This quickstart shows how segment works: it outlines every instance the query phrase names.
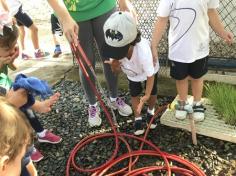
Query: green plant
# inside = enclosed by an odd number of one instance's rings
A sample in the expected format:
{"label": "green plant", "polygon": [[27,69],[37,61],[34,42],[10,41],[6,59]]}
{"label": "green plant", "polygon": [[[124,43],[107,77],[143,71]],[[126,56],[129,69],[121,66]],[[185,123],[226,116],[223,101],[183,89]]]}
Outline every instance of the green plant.
{"label": "green plant", "polygon": [[210,99],[217,112],[220,114],[222,119],[228,124],[232,125],[236,125],[236,90],[234,86],[226,84],[218,83],[214,83],[216,84],[208,84],[205,86],[206,92],[206,97]]}

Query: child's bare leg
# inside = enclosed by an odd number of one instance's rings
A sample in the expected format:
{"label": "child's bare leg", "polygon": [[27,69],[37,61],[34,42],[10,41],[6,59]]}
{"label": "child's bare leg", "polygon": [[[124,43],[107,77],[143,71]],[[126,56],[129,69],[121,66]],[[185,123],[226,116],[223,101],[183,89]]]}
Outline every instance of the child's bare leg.
{"label": "child's bare leg", "polygon": [[186,79],[180,80],[176,80],[176,85],[177,91],[179,95],[179,100],[181,101],[185,101],[187,100],[188,90],[188,77],[184,78]]}
{"label": "child's bare leg", "polygon": [[191,78],[191,82],[192,92],[194,99],[195,102],[199,102],[200,101],[202,97],[203,87],[203,78],[195,79]]}
{"label": "child's bare leg", "polygon": [[58,38],[54,33],[53,35],[53,39],[54,45],[60,45],[59,39]]}
{"label": "child's bare leg", "polygon": [[46,113],[50,111],[51,111],[51,106],[57,102],[60,96],[60,93],[56,93],[53,95],[48,99],[41,102],[40,101],[36,101],[34,105],[33,104],[32,109],[36,111],[37,112],[42,113]]}
{"label": "child's bare leg", "polygon": [[191,80],[192,92],[194,98],[193,105],[193,117],[195,121],[203,121],[205,117],[205,113],[204,115],[205,109],[201,102],[203,87],[203,78],[195,79],[192,78]]}
{"label": "child's bare leg", "polygon": [[[157,100],[157,95],[151,95],[148,101],[148,106],[146,120],[147,124],[149,124],[155,112],[155,108],[154,110]],[[156,128],[157,124],[155,121],[156,120],[154,120],[151,125],[150,128],[151,129],[152,129]]]}
{"label": "child's bare leg", "polygon": [[135,117],[140,117],[140,114],[137,110],[139,102],[140,102],[139,97],[131,97],[132,108],[133,108],[134,113]]}
{"label": "child's bare leg", "polygon": [[29,28],[31,32],[31,38],[34,48],[35,49],[39,49],[39,43],[38,34],[38,30],[37,26],[33,23]]}
{"label": "child's bare leg", "polygon": [[26,167],[30,175],[31,176],[38,176],[37,171],[32,161],[30,161],[30,162]]}
{"label": "child's bare leg", "polygon": [[23,51],[25,50],[25,42],[24,44],[25,36],[25,31],[24,26],[19,26],[19,35],[22,52]]}
{"label": "child's bare leg", "polygon": [[140,102],[140,101],[139,97],[131,97],[132,106],[134,113],[135,117],[134,128],[135,128],[134,133],[136,135],[141,135],[145,132],[143,120],[141,114],[141,110],[139,113],[138,108],[138,106]]}
{"label": "child's bare leg", "polygon": [[157,101],[157,96],[155,95],[151,95],[148,101],[148,106],[149,110],[150,110],[154,109]]}

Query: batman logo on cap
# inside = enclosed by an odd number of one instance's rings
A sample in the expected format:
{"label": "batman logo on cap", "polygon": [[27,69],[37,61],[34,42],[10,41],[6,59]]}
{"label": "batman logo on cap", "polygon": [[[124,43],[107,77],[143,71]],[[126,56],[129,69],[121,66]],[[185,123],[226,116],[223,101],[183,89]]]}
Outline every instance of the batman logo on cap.
{"label": "batman logo on cap", "polygon": [[123,39],[123,35],[118,31],[109,29],[107,30],[106,30],[105,34],[106,38],[111,38],[112,40],[117,39],[115,40],[121,41]]}

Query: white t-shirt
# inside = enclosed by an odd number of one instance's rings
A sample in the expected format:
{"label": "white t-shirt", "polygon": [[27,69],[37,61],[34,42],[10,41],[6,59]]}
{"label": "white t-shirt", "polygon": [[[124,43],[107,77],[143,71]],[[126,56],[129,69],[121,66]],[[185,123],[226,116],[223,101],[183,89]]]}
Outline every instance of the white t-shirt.
{"label": "white t-shirt", "polygon": [[126,57],[121,60],[120,59],[121,67],[122,71],[127,75],[128,79],[135,82],[139,82],[147,80],[147,77],[149,77],[153,75],[158,72],[159,68],[159,64],[158,61],[154,69],[153,60],[153,59],[149,41],[143,38],[141,38],[141,41],[134,46],[132,55],[130,60],[127,58]]}
{"label": "white t-shirt", "polygon": [[7,0],[7,4],[9,8],[10,14],[12,16],[16,15],[16,13],[17,13],[19,9],[22,4],[20,0]]}
{"label": "white t-shirt", "polygon": [[209,53],[209,26],[208,9],[215,8],[219,7],[219,0],[161,0],[157,12],[159,17],[169,17],[170,24],[169,33],[168,40],[169,38],[169,59],[179,62],[187,63],[191,63],[208,55]]}

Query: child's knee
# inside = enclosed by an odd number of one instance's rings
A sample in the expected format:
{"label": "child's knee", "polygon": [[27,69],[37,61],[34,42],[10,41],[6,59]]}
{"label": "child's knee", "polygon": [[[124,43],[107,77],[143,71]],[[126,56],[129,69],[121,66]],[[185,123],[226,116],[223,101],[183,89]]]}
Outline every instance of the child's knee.
{"label": "child's knee", "polygon": [[33,32],[36,32],[37,34],[38,30],[38,28],[34,23],[30,26],[30,30]]}

